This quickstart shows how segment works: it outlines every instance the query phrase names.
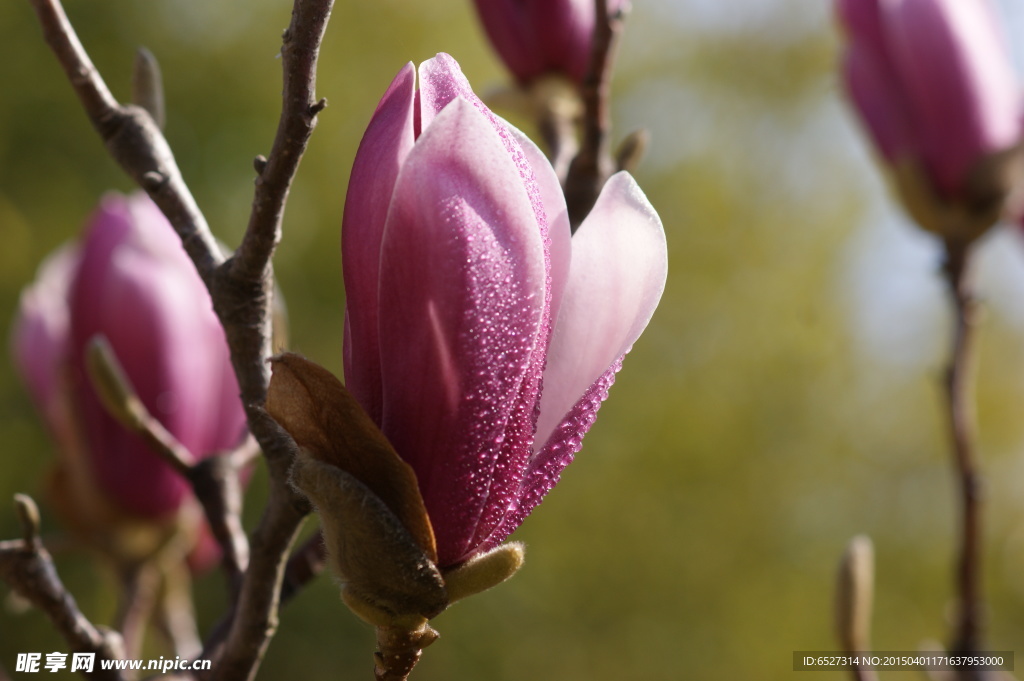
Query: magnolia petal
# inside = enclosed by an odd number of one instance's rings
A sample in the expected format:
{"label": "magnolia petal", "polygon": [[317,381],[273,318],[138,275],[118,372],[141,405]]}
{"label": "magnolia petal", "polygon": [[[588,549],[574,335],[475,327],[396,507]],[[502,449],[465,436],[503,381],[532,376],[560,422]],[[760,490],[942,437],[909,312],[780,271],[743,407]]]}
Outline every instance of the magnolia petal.
{"label": "magnolia petal", "polygon": [[524,11],[522,0],[475,0],[478,15],[491,44],[507,67],[520,82],[526,82],[535,77],[544,73],[546,66],[543,46],[538,42],[539,36],[533,21],[532,12]]}
{"label": "magnolia petal", "polygon": [[850,38],[851,43],[860,45],[879,58],[888,60],[888,51],[879,4],[879,0],[838,0],[836,7],[837,16]]}
{"label": "magnolia petal", "polygon": [[550,314],[552,319],[557,319],[562,296],[568,279],[572,248],[570,223],[563,191],[551,163],[540,149],[526,135],[510,124],[504,122],[513,137],[517,141],[533,171],[548,224],[551,291]]}
{"label": "magnolia petal", "polygon": [[346,198],[342,232],[343,269],[346,294],[345,376],[348,387],[376,422],[380,417],[380,363],[378,351],[378,294],[380,246],[388,209],[398,172],[414,143],[414,100],[415,68],[410,62],[402,68],[383,96],[360,143],[353,166]]}
{"label": "magnolia petal", "polygon": [[890,64],[860,44],[855,43],[850,45],[843,61],[842,73],[848,93],[883,157],[891,163],[918,153],[918,141],[909,114],[909,105]]}
{"label": "magnolia petal", "polygon": [[525,136],[494,113],[476,96],[458,64],[450,55],[440,53],[433,58],[422,63],[419,68],[420,82],[420,110],[423,129],[427,127],[436,115],[457,98],[470,102],[489,121],[500,138],[508,154],[514,162],[531,201],[543,238],[547,238],[549,226],[543,197],[535,175],[535,167],[517,140]]}
{"label": "magnolia petal", "polygon": [[552,339],[545,374],[535,449],[516,495],[516,501],[495,531],[480,545],[485,551],[501,543],[525,518],[559,480],[561,471],[572,461],[609,390],[627,352],[649,322],[664,289],[667,273],[667,247],[660,219],[630,175],[621,171],[608,180],[591,212],[573,237],[573,254],[568,285]]}
{"label": "magnolia petal", "polygon": [[477,97],[456,60],[446,53],[438,53],[435,57],[421,63],[418,70],[419,80],[419,106],[421,130],[425,130],[439,113],[450,103],[459,98],[470,102],[483,113],[489,111],[482,101]]}
{"label": "magnolia petal", "polygon": [[566,416],[544,448],[533,457],[522,479],[515,502],[509,509],[502,522],[486,540],[482,542],[478,550],[488,551],[502,543],[525,519],[559,481],[561,472],[573,460],[576,453],[581,449],[583,437],[596,420],[598,410],[608,396],[608,392],[615,379],[615,375],[621,368],[623,358],[619,358],[588,390]]}
{"label": "magnolia petal", "polygon": [[437,558],[432,528],[412,468],[401,459],[384,436],[341,382],[324,368],[296,354],[286,353],[272,358],[272,374],[266,401],[266,410],[310,456],[344,470],[369,488],[395,515],[432,562]]}
{"label": "magnolia petal", "polygon": [[518,168],[488,119],[467,101],[454,100],[426,127],[399,174],[382,244],[380,345],[383,386],[382,430],[397,451],[414,467],[437,537],[439,564],[447,565],[464,554],[486,504],[508,503],[500,498],[488,501],[494,470],[509,443],[528,450],[534,410],[517,408],[524,383],[540,378],[536,350],[546,335],[547,272],[543,237]]}
{"label": "magnolia petal", "polygon": [[667,272],[667,250],[663,228],[659,217],[631,176],[623,171],[609,179],[590,214],[572,238],[572,259],[569,279],[549,350],[535,449],[545,445],[559,423],[590,386],[634,343],[651,318],[664,289]]}
{"label": "magnolia petal", "polygon": [[80,251],[76,245],[66,244],[51,255],[40,265],[36,281],[21,293],[18,313],[13,325],[11,348],[16,367],[37,406],[50,428],[56,432],[65,428],[64,424],[54,422],[54,418],[61,410],[55,407],[69,350],[69,332],[68,297],[70,284],[80,260]]}
{"label": "magnolia petal", "polygon": [[1020,135],[1021,97],[1005,42],[994,16],[993,7],[984,0],[904,0],[883,6],[884,23],[892,48],[893,60],[915,109],[924,160],[942,193],[955,194],[962,190],[966,175],[983,154],[1004,150],[1016,144]]}
{"label": "magnolia petal", "polygon": [[224,390],[209,390],[206,381],[213,376],[219,389],[224,381],[224,365],[228,362],[226,342],[207,292],[173,230],[147,197],[127,198],[112,195],[105,198],[84,239],[81,264],[70,290],[70,317],[73,377],[99,485],[128,511],[148,516],[160,515],[178,507],[188,491],[188,484],[143,443],[142,438],[125,430],[104,411],[85,374],[83,352],[92,336],[105,335],[146,408],[198,458],[235,444],[244,417],[239,399],[230,408],[223,403]]}

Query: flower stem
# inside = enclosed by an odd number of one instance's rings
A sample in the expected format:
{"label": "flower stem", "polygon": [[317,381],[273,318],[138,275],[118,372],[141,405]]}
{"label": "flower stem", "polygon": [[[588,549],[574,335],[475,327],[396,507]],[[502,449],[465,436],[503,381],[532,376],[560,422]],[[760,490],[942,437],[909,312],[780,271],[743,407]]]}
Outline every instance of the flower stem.
{"label": "flower stem", "polygon": [[[947,239],[944,271],[954,307],[954,337],[946,387],[958,491],[961,498],[961,534],[956,576],[957,596],[952,653],[971,653],[979,650],[982,623],[981,568],[982,551],[981,520],[982,488],[975,447],[976,421],[973,399],[973,373],[972,344],[977,312],[969,269],[971,241],[958,239]],[[978,679],[984,676],[981,672],[964,672],[963,679]]]}
{"label": "flower stem", "polygon": [[423,648],[427,647],[440,636],[424,621],[420,627],[413,629],[403,627],[385,626],[377,626],[377,638],[378,650],[375,654],[375,681],[406,681],[419,660]]}

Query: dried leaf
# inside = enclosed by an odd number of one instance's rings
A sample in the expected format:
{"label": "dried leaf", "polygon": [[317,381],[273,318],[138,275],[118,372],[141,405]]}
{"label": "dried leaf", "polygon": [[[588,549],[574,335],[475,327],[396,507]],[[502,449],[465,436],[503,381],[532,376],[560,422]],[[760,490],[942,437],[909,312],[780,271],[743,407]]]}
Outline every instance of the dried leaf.
{"label": "dried leaf", "polygon": [[353,611],[367,621],[378,626],[413,626],[440,613],[449,603],[441,573],[398,519],[377,495],[353,476],[334,465],[319,460],[303,449],[297,458],[292,470],[292,482],[308,496],[319,512],[331,564],[343,582],[343,598]]}
{"label": "dried leaf", "polygon": [[350,474],[367,487],[394,513],[431,561],[437,561],[436,545],[430,522],[413,469],[400,458],[386,438],[340,381],[324,368],[296,354],[285,353],[271,359],[273,370],[266,403],[267,410],[313,458],[333,465]]}

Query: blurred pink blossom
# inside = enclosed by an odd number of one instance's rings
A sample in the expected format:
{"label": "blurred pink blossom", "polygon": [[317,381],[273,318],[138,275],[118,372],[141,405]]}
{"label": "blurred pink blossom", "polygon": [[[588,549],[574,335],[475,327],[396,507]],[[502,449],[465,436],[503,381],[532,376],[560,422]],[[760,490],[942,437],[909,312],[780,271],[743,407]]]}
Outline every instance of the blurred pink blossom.
{"label": "blurred pink blossom", "polygon": [[453,565],[501,543],[545,496],[576,453],[626,354],[650,319],[664,289],[668,256],[661,221],[631,176],[621,172],[609,180],[589,217],[571,238],[564,198],[553,170],[537,146],[482,105],[451,56],[441,54],[419,66],[419,92],[412,63],[403,68],[384,95],[366,131],[354,163],[345,208],[342,243],[347,298],[345,352],[347,386],[414,471],[436,536],[440,567]]}
{"label": "blurred pink blossom", "polygon": [[961,198],[970,172],[990,154],[1007,150],[1019,142],[1024,109],[1004,38],[989,0],[837,0],[838,15],[849,39],[842,72],[848,92],[884,158],[895,164],[908,161],[918,164],[929,176],[937,193],[946,198]]}
{"label": "blurred pink blossom", "polygon": [[79,243],[64,247],[41,266],[37,280],[23,292],[11,343],[16,364],[35,402],[66,456],[86,459],[86,473],[100,495],[130,517],[158,518],[174,512],[190,493],[188,483],[157,456],[137,435],[128,431],[105,412],[85,371],[85,350],[91,338],[100,334],[107,338],[143,404],[197,459],[236,445],[246,423],[222,328],[213,312],[210,297],[167,220],[145,195],[123,196],[112,194],[105,196]]}
{"label": "blurred pink blossom", "polygon": [[[562,74],[577,82],[581,82],[586,74],[590,55],[596,15],[594,0],[475,0],[477,11],[492,45],[519,82],[527,83],[547,73]],[[608,12],[616,12],[628,6],[628,0],[608,0]]]}

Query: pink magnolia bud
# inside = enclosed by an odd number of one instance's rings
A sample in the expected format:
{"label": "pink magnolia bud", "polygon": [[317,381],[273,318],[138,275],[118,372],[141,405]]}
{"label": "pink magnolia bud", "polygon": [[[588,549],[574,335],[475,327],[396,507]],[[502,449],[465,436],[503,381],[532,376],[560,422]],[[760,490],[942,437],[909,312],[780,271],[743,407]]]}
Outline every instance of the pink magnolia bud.
{"label": "pink magnolia bud", "polygon": [[441,54],[419,67],[419,93],[415,92],[416,71],[411,63],[402,69],[378,105],[357,153],[347,194],[342,239],[346,294],[345,370],[348,388],[415,472],[437,542],[439,567],[451,566],[501,543],[545,496],[576,453],[627,351],[648,323],[663,291],[667,268],[665,237],[659,218],[630,175],[621,172],[609,180],[589,217],[571,238],[564,199],[555,174],[539,149],[517,130],[495,116],[478,100],[452,57]]}
{"label": "pink magnolia bud", "polygon": [[[590,55],[596,15],[594,0],[474,0],[483,26],[493,46],[509,69],[521,83],[527,83],[549,72],[562,74],[577,82],[581,82],[586,74]],[[608,12],[616,12],[628,6],[628,0],[608,0]]]}
{"label": "pink magnolia bud", "polygon": [[38,280],[23,292],[12,343],[17,367],[66,457],[85,458],[93,486],[123,513],[140,517],[159,517],[174,512],[189,494],[188,484],[135,435],[116,422],[102,406],[85,371],[85,348],[94,335],[106,336],[143,404],[197,459],[237,444],[246,422],[222,330],[212,310],[211,299],[170,225],[148,198],[141,194],[130,197],[107,195],[88,225],[80,243],[64,249],[41,266]]}
{"label": "pink magnolia bud", "polygon": [[1022,101],[1004,40],[988,0],[837,0],[838,15],[849,39],[842,74],[851,97],[885,159],[896,164],[907,161],[919,165],[927,174],[937,194],[948,199],[962,199],[970,175],[989,155],[1011,149],[1021,138]]}

